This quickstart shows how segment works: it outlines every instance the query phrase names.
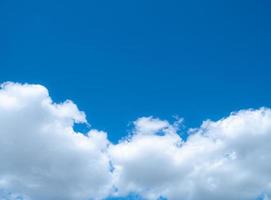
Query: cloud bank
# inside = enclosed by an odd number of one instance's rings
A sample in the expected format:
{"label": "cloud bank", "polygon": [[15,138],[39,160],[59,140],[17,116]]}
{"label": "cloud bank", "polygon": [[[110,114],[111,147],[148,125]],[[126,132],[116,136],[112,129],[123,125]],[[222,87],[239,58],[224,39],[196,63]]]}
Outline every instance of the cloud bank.
{"label": "cloud bank", "polygon": [[79,110],[73,102],[68,100],[62,103],[53,103],[46,88],[40,85],[21,84],[9,82],[2,84],[0,91],[0,199],[11,200],[20,198],[28,200],[100,200],[112,196],[126,196],[132,193],[136,193],[148,200],[155,200],[162,197],[172,200],[255,200],[260,197],[263,199],[268,200],[271,192],[271,111],[268,107],[255,110],[242,110],[220,120],[216,121],[205,120],[199,128],[190,130],[187,138],[183,139],[179,133],[180,120],[172,124],[167,121],[152,117],[143,117],[134,121],[134,127],[130,134],[116,144],[111,143],[107,138],[107,133],[93,129],[86,134],[76,132],[73,128],[74,123],[86,123],[85,114]]}

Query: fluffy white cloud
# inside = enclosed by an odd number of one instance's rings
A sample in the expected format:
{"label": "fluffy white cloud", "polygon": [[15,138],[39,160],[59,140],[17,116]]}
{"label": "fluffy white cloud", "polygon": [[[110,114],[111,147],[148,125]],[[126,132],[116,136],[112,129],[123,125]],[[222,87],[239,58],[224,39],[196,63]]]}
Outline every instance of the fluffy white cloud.
{"label": "fluffy white cloud", "polygon": [[[204,122],[200,128],[190,130],[188,138],[184,139],[180,138],[178,127],[179,121],[172,124],[167,121],[151,117],[142,117],[134,122],[134,128],[129,136],[123,139],[117,144],[113,144],[108,141],[106,133],[96,130],[91,130],[85,135],[75,132],[73,128],[74,123],[86,123],[85,114],[79,111],[76,105],[70,101],[58,104],[52,102],[47,90],[44,86],[10,83],[4,83],[0,91],[0,199],[16,199],[23,195],[24,199],[41,200],[72,200],[103,199],[110,195],[123,196],[133,193],[137,193],[149,200],[154,200],[162,196],[172,200],[254,200],[261,195],[264,200],[270,199],[271,187],[271,109],[263,108],[256,110],[242,110],[216,122],[208,120]],[[13,191],[12,195],[6,191]]]}
{"label": "fluffy white cloud", "polygon": [[201,127],[190,131],[190,135],[185,142],[178,135],[175,127],[171,125],[166,121],[150,118],[141,118],[135,122],[135,131],[133,136],[110,148],[110,153],[115,169],[114,176],[119,195],[125,195],[132,191],[139,193],[147,199],[156,199],[161,196],[166,197],[171,200],[177,200],[181,199],[188,200],[237,200],[241,199],[254,200],[262,193],[269,193],[271,190],[271,116],[271,110],[263,108],[258,110],[244,110],[237,113],[233,113],[228,117],[217,122],[205,121]]}
{"label": "fluffy white cloud", "polygon": [[108,157],[105,152],[108,144],[105,133],[93,130],[89,132],[88,136],[77,133],[73,130],[73,126],[74,122],[84,123],[86,121],[84,113],[80,112],[75,104],[70,101],[59,104],[53,103],[48,94],[47,89],[39,85],[23,85],[11,83],[4,83],[0,92],[0,189],[7,191],[13,191],[27,196],[32,199],[39,200],[47,200],[51,199],[64,200],[87,199],[91,197],[99,199],[108,195],[112,182]]}

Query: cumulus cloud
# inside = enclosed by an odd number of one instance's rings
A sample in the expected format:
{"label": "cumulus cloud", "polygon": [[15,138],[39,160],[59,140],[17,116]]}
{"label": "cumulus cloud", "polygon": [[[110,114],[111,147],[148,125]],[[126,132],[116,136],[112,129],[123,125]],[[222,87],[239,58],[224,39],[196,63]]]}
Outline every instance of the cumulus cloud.
{"label": "cumulus cloud", "polygon": [[109,196],[125,196],[131,193],[136,193],[148,200],[154,200],[164,197],[170,200],[255,200],[260,197],[265,200],[270,199],[271,187],[271,110],[267,108],[262,108],[255,110],[242,110],[218,121],[205,120],[199,128],[189,130],[188,138],[181,138],[179,131],[180,120],[174,123],[152,117],[143,117],[136,120],[133,129],[129,135],[116,144],[111,143],[107,138],[107,133],[92,129],[86,134],[76,132],[73,128],[74,123],[86,123],[85,114],[79,110],[73,102],[69,101],[57,104],[52,101],[45,86],[36,85],[4,83],[0,91],[0,195],[0,199],[15,199],[19,196],[25,199],[44,200],[66,200],[103,199]]}
{"label": "cumulus cloud", "polygon": [[[116,145],[111,147],[110,152],[111,158],[115,166],[115,182],[121,196],[127,194],[131,191],[140,193],[147,199],[157,199],[162,196],[174,200],[182,199],[197,200],[213,200],[217,199],[224,200],[236,200],[241,199],[254,200],[261,194],[270,192],[271,175],[270,171],[271,167],[270,158],[271,160],[271,110],[263,108],[258,110],[244,110],[237,113],[233,113],[228,117],[217,122],[205,121],[200,128],[196,129],[190,131],[190,135],[185,142],[179,136],[173,127],[168,122],[150,118],[142,118],[136,121],[136,130],[146,129],[149,124],[153,127],[158,127],[155,132],[151,129],[150,133],[142,135],[141,131],[137,132],[130,138]],[[161,131],[165,134],[155,134]],[[153,125],[156,121],[158,126]],[[138,128],[139,125],[143,127]]]}
{"label": "cumulus cloud", "polygon": [[73,123],[86,123],[85,114],[79,111],[76,105],[70,101],[59,104],[54,104],[48,94],[47,89],[39,85],[24,85],[12,83],[4,83],[0,92],[0,187],[2,190],[15,192],[26,196],[30,199],[41,200],[57,199],[62,200],[88,199],[90,197],[97,199],[103,198],[109,194],[112,180],[108,157],[105,152],[108,144],[105,133],[93,130],[89,132],[87,136],[77,133],[73,129]]}

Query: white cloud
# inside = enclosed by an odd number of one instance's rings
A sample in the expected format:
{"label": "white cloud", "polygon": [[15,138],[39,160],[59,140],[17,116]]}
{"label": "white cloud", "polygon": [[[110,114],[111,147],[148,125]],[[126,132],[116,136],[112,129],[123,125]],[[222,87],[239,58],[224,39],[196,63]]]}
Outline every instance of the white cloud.
{"label": "white cloud", "polygon": [[[254,200],[260,196],[267,200],[271,191],[271,109],[263,108],[256,110],[242,110],[216,122],[208,120],[204,122],[200,128],[191,130],[188,138],[184,140],[179,136],[177,123],[172,124],[167,121],[152,117],[142,117],[135,121],[132,133],[117,144],[113,144],[108,141],[106,133],[96,130],[90,130],[88,134],[84,135],[73,130],[74,123],[86,123],[85,114],[79,111],[76,105],[70,101],[59,104],[53,103],[45,87],[38,85],[26,85],[11,83],[4,83],[0,92],[0,195],[3,190],[2,199],[15,199],[18,195],[23,195],[32,200],[67,200],[102,199],[109,195],[124,196],[132,192],[141,194],[145,199],[154,200],[162,196],[172,200],[241,200]],[[4,191],[12,191],[12,195]]]}
{"label": "white cloud", "polygon": [[[171,131],[169,133],[165,130],[169,129],[174,130],[168,122],[150,118],[139,119],[136,123],[136,130],[147,129],[145,126],[158,127],[155,133],[151,127],[149,134],[142,135],[141,131],[137,132],[129,139],[111,147],[110,151],[115,169],[115,181],[121,195],[126,194],[132,191],[140,193],[147,199],[156,199],[162,196],[172,200],[186,199],[193,200],[237,200],[241,199],[254,200],[262,193],[271,191],[271,175],[270,171],[271,167],[271,110],[262,108],[258,110],[243,110],[217,122],[207,121],[198,129],[192,131],[186,141],[182,141],[176,132]],[[156,134],[161,128],[165,132],[164,135]],[[152,123],[158,122],[156,126]]]}
{"label": "white cloud", "polygon": [[0,93],[0,183],[1,189],[18,193],[28,196],[32,199],[44,200],[53,199],[62,200],[88,199],[88,197],[99,198],[107,196],[110,191],[112,177],[109,168],[109,162],[108,157],[104,151],[108,143],[105,132],[89,131],[89,137],[74,132],[73,127],[74,122],[86,122],[85,115],[77,109],[76,105],[69,100],[61,104],[54,104],[48,95],[48,91],[44,87],[37,85],[23,85],[11,83],[7,83],[2,86]]}

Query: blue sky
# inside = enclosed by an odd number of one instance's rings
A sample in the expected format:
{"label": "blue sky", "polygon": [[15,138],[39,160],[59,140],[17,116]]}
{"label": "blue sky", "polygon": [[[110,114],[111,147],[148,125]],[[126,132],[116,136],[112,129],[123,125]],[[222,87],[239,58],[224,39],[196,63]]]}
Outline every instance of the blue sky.
{"label": "blue sky", "polygon": [[[68,98],[74,101],[80,109],[84,111],[92,127],[109,132],[109,141],[116,142],[126,135],[133,121],[142,116],[152,116],[174,121],[174,116],[183,117],[185,128],[199,127],[203,120],[208,119],[217,120],[228,115],[230,112],[242,109],[265,107],[271,107],[271,36],[271,11],[271,2],[266,0],[254,1],[224,0],[220,1],[147,1],[86,1],[55,0],[39,1],[0,0],[0,82],[10,81],[24,83],[34,83],[41,84],[48,88],[50,95],[55,102],[61,102]],[[78,129],[85,129],[79,126]]]}
{"label": "blue sky", "polygon": [[118,133],[109,137],[116,141],[126,132],[128,122],[133,120],[140,116],[151,115],[169,119],[173,115],[178,115],[185,118],[185,124],[190,127],[198,126],[202,120],[208,118],[217,119],[232,111],[242,108],[269,106],[271,101],[270,56],[271,49],[270,2],[265,0],[261,1],[153,1],[41,1],[11,1],[3,0],[0,4],[1,31],[0,36],[0,64],[1,68],[0,81],[14,81],[44,84],[49,89],[52,97],[57,101],[69,98],[76,102],[79,107],[87,113],[88,119],[94,127]]}

